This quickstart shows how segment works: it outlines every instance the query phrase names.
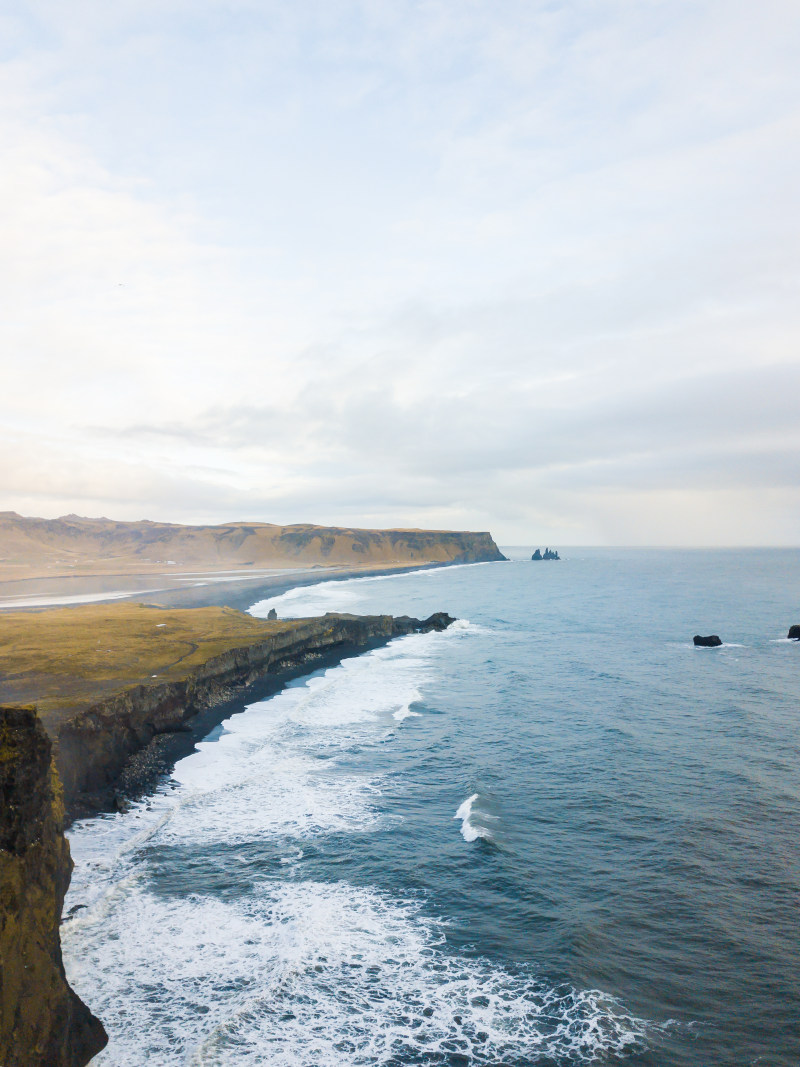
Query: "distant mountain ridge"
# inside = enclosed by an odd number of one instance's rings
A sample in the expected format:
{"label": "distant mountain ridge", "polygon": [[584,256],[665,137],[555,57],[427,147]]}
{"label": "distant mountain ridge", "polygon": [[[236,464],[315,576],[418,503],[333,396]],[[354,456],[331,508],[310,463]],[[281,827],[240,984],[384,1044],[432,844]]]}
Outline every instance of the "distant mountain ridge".
{"label": "distant mountain ridge", "polygon": [[182,525],[145,520],[128,522],[68,515],[55,519],[27,518],[12,512],[0,512],[0,571],[7,578],[30,570],[51,574],[109,573],[113,570],[148,572],[174,566],[202,570],[250,567],[276,568],[320,565],[343,566],[381,566],[492,561],[505,559],[488,532],[405,529],[365,529],[301,524],[284,526],[258,522],[234,522],[217,525]]}

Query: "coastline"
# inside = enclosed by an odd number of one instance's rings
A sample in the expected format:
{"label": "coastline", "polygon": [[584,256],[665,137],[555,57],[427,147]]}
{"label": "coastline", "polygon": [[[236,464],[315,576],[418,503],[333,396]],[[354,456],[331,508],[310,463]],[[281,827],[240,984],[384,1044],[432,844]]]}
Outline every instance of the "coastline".
{"label": "coastline", "polygon": [[[332,574],[316,572],[302,576],[274,575],[231,596],[228,582],[177,591],[181,602],[203,599],[206,606],[196,610],[118,603],[16,613],[0,612],[8,633],[24,639],[37,632],[46,639],[40,653],[28,647],[3,681],[44,694],[45,714],[40,716],[34,702],[9,701],[0,692],[0,783],[4,802],[0,828],[0,935],[5,975],[1,993],[0,1057],[17,1056],[8,1063],[46,1062],[53,1067],[84,1067],[108,1041],[105,1029],[67,982],[61,955],[60,923],[73,865],[64,830],[77,820],[126,809],[131,802],[151,794],[172,768],[221,722],[248,704],[278,693],[295,678],[340,664],[343,659],[385,645],[396,636],[444,629],[455,620],[441,611],[424,620],[407,617],[328,614],[316,618],[278,621],[260,620],[230,607],[232,599],[247,606],[296,586],[331,580]],[[62,675],[46,673],[53,663],[52,626],[58,615],[63,634],[80,632],[91,633],[91,650],[84,641],[80,652],[102,653],[97,641],[114,646],[113,626],[104,627],[99,616],[115,619],[130,640],[115,650],[116,666],[139,674],[135,684],[96,685],[96,671],[87,671],[76,691],[65,699],[69,672],[82,663],[68,642],[60,651]],[[139,654],[143,629],[149,634],[148,651],[170,659],[159,682]],[[185,619],[192,618],[198,640],[187,645]],[[337,574],[341,578],[375,575],[377,568]],[[380,568],[382,574],[424,568]],[[37,738],[37,759],[30,755],[31,737]],[[105,687],[107,696],[93,700]]]}
{"label": "coastline", "polygon": [[[258,601],[283,594],[294,588],[331,581],[344,581],[356,578],[407,573],[441,567],[463,565],[463,560],[387,566],[352,567],[320,566],[266,570],[259,574],[235,574],[228,570],[194,573],[195,582],[189,582],[187,574],[145,573],[47,577],[39,576],[0,581],[0,612],[21,611],[43,611],[54,607],[77,605],[82,603],[137,602],[175,608],[229,606],[245,612]],[[148,582],[136,590],[127,587],[138,582]]]}
{"label": "coastline", "polygon": [[54,733],[55,764],[63,787],[67,826],[74,820],[125,807],[128,801],[152,791],[160,778],[206,734],[245,703],[280,691],[291,679],[340,662],[343,658],[383,645],[400,635],[446,629],[454,620],[443,612],[424,620],[387,616],[328,615],[304,620],[256,643],[235,646],[206,660],[178,681],[134,685],[115,693],[62,722]]}

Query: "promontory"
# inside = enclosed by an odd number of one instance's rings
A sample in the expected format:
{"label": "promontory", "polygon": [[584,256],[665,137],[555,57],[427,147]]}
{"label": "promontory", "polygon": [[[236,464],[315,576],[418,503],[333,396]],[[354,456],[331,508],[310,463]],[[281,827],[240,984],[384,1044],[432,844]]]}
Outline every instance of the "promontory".
{"label": "promontory", "polygon": [[61,958],[59,923],[73,862],[63,832],[65,820],[119,806],[154,782],[220,719],[234,710],[246,691],[258,698],[290,677],[337,661],[349,652],[374,647],[400,635],[445,629],[453,620],[443,612],[421,621],[410,617],[334,615],[295,620],[261,620],[227,607],[171,609],[134,603],[119,603],[0,614],[0,1015],[0,1064],[6,1067],[83,1067],[107,1042],[103,1026],[68,986]]}

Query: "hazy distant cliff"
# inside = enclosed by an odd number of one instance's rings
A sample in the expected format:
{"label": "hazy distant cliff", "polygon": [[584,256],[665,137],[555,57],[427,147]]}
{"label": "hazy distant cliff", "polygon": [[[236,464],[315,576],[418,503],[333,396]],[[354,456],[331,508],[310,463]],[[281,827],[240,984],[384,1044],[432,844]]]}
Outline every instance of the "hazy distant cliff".
{"label": "hazy distant cliff", "polygon": [[90,519],[72,515],[52,520],[22,517],[13,512],[0,513],[0,570],[10,577],[20,568],[35,567],[52,572],[76,574],[114,568],[132,570],[162,569],[166,565],[187,566],[205,569],[252,566],[280,567],[322,564],[349,566],[493,561],[505,559],[488,532],[470,532],[405,529],[371,530],[307,525],[281,526],[263,523],[228,523],[216,526],[188,526],[147,521],[118,522],[104,518]]}
{"label": "hazy distant cliff", "polygon": [[83,1067],[108,1041],[103,1027],[67,984],[62,962],[59,932],[62,906],[72,869],[69,847],[62,833],[63,811],[58,781],[52,766],[50,742],[32,707],[0,707],[0,1064],[9,1067]]}

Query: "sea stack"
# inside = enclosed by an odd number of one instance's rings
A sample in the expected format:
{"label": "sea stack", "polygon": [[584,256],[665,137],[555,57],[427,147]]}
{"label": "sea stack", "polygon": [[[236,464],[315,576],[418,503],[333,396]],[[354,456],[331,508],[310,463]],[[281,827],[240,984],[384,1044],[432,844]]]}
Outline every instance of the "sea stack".
{"label": "sea stack", "polygon": [[718,635],[713,635],[705,636],[695,635],[693,639],[694,645],[698,647],[716,647],[721,646],[723,642]]}
{"label": "sea stack", "polygon": [[791,625],[787,635],[788,639],[800,641],[800,625]]}
{"label": "sea stack", "polygon": [[536,549],[531,558],[532,561],[543,561],[560,560],[560,557],[557,551],[553,550],[551,551],[548,546],[543,554],[539,548]]}

